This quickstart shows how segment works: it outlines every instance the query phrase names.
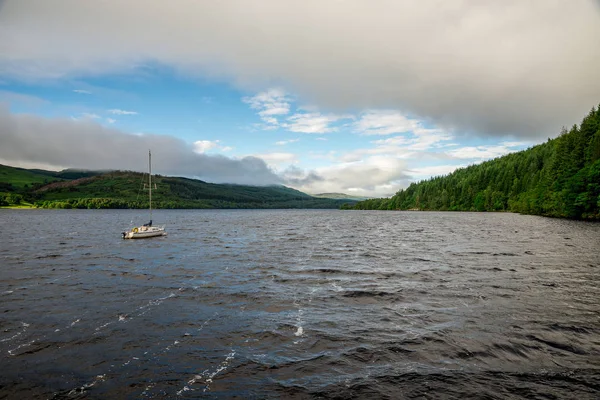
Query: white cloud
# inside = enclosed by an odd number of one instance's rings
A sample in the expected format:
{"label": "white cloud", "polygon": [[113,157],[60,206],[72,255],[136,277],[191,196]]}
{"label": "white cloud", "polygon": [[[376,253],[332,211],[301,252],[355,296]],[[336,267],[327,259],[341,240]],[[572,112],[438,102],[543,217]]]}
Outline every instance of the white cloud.
{"label": "white cloud", "polygon": [[252,109],[260,110],[261,115],[277,115],[289,113],[290,106],[289,103],[289,98],[283,90],[279,88],[272,88],[259,93],[251,97],[245,97],[241,100],[245,103],[249,104]]}
{"label": "white cloud", "polygon": [[463,164],[458,165],[443,165],[423,167],[414,168],[410,168],[407,172],[414,178],[418,180],[428,179],[428,178],[436,176],[440,176],[449,174],[457,169],[462,168],[468,166]]}
{"label": "white cloud", "polygon": [[94,113],[82,113],[81,116],[82,118],[89,119],[99,119],[102,118],[98,115]]}
{"label": "white cloud", "polygon": [[110,118],[106,118],[106,121],[110,124],[112,124],[116,122],[116,119]]}
{"label": "white cloud", "polygon": [[281,146],[297,142],[301,139],[290,139],[288,140],[278,141],[274,144]]}
{"label": "white cloud", "polygon": [[360,149],[346,155],[346,160],[359,159],[362,154],[387,154],[405,158],[412,156],[416,152],[421,152],[445,146],[445,142],[453,139],[453,135],[448,132],[438,128],[425,128],[420,120],[408,118],[396,111],[388,110],[370,110],[362,114],[361,118],[353,125],[354,130],[365,135],[387,135],[403,133],[389,138],[372,141],[374,148],[366,149]]}
{"label": "white cloud", "polygon": [[388,135],[401,133],[405,135],[375,141],[372,143],[382,146],[401,146],[406,149],[418,151],[423,151],[435,146],[442,146],[441,142],[450,140],[454,137],[448,132],[438,128],[425,128],[420,120],[408,118],[397,111],[389,110],[370,110],[362,114],[361,118],[353,125],[355,131],[365,135]]}
{"label": "white cloud", "polygon": [[[400,159],[415,159],[421,157],[425,152],[444,147],[445,142],[453,139],[452,135],[440,129],[434,128],[423,128],[421,124],[418,120],[412,120],[409,125],[411,131],[403,135],[399,135],[372,141],[373,147],[356,149],[341,155],[340,160],[344,162],[352,162],[359,161],[366,156],[372,156],[376,155],[394,157]],[[385,123],[378,124],[373,122],[368,125],[376,129],[382,129],[383,134],[388,134],[399,129],[399,124]],[[389,122],[393,120],[400,121],[402,118],[397,119],[395,114],[392,118],[386,118],[393,113],[386,112],[384,120]],[[362,127],[367,127],[366,123]]]}
{"label": "white cloud", "polygon": [[80,89],[77,89],[73,90],[73,92],[81,94],[92,94],[92,92],[87,90]]}
{"label": "white cloud", "polygon": [[136,115],[139,113],[135,111],[122,110],[120,109],[110,109],[106,111],[110,112],[109,113],[117,115]]}
{"label": "white cloud", "polygon": [[[321,151],[317,150],[317,151],[312,150],[308,152],[308,157],[312,160],[324,160],[329,162],[330,163],[339,163],[340,159],[338,157],[338,151],[334,150],[325,151]],[[343,159],[342,162],[346,162]],[[356,160],[351,160],[354,161]]]}
{"label": "white cloud", "polygon": [[405,161],[390,157],[373,156],[359,162],[349,163],[343,163],[326,167],[318,168],[313,171],[302,171],[295,169],[285,171],[283,175],[289,184],[308,193],[338,192],[362,196],[382,196],[386,197],[392,195],[400,188],[408,184],[409,178],[405,171],[406,165]]}
{"label": "white cloud", "polygon": [[204,153],[209,150],[217,147],[218,145],[218,141],[200,140],[195,142],[194,143],[194,151],[198,153]]}
{"label": "white cloud", "polygon": [[234,149],[229,146],[222,145],[220,140],[211,141],[209,140],[200,140],[193,143],[193,148],[195,152],[200,154],[205,153],[211,150],[217,150],[221,152],[228,152]]}
{"label": "white cloud", "polygon": [[84,112],[85,113],[81,113],[79,117],[73,116],[72,116],[69,118],[73,121],[80,121],[101,119],[101,116],[98,115],[94,113],[90,113]]}
{"label": "white cloud", "polygon": [[410,132],[421,127],[420,121],[408,118],[396,111],[390,110],[370,110],[362,114],[359,120],[354,123],[354,130],[362,134],[369,135],[387,135],[397,133],[401,133]]}
{"label": "white cloud", "polygon": [[318,112],[314,112],[310,113],[297,113],[287,118],[286,123],[282,123],[281,127],[293,132],[313,134],[319,134],[335,132],[338,128],[330,125],[340,120],[351,118],[353,116],[345,115],[339,115],[329,114],[325,115]]}
{"label": "white cloud", "polygon": [[279,123],[276,117],[263,117],[262,120],[268,125],[264,128],[267,129],[273,129],[277,128]]}
{"label": "white cloud", "polygon": [[[284,2],[278,0],[219,2],[181,0],[173,2],[154,2],[150,8],[146,0],[83,2],[78,0],[44,1],[4,0],[0,14],[0,71],[0,76],[28,80],[99,76],[110,73],[138,73],[148,65],[165,65],[187,76],[192,74],[219,79],[251,92],[278,84],[299,95],[303,102],[336,112],[376,108],[398,109],[441,126],[472,134],[503,136],[507,134],[542,138],[557,134],[560,126],[569,125],[597,103],[600,90],[597,67],[600,63],[600,13],[597,1],[508,0],[500,2],[494,0],[446,2],[432,1],[367,2],[361,0]],[[48,37],[52,37],[52,50],[48,49]]]}
{"label": "white cloud", "polygon": [[[283,117],[290,113],[293,98],[280,88],[272,88],[259,93],[254,96],[241,98],[243,102],[250,105],[252,109],[258,110],[258,114],[264,124],[255,124],[256,129],[269,130],[282,128],[291,132],[306,133],[331,133],[339,129],[330,125],[342,119],[353,118],[352,116],[346,115],[323,114],[317,111],[315,107],[304,106],[297,110],[312,110],[309,112],[297,112],[287,117]],[[282,120],[277,118],[285,118]]]}
{"label": "white cloud", "polygon": [[398,159],[407,159],[414,158],[416,154],[414,151],[404,148],[396,146],[376,146],[376,147],[357,149],[344,153],[339,157],[339,161],[344,162],[358,162],[362,160],[366,157],[375,156],[381,156],[392,157]]}
{"label": "white cloud", "polygon": [[499,157],[518,150],[526,145],[528,142],[505,142],[497,145],[473,146],[468,146],[455,149],[446,152],[449,156],[459,159],[466,159],[485,160]]}
{"label": "white cloud", "polygon": [[258,114],[265,124],[267,128],[274,128],[278,126],[279,122],[275,116],[285,115],[290,112],[290,99],[282,89],[278,88],[272,88],[259,93],[254,96],[241,98],[243,102],[250,105],[252,109],[258,110]]}
{"label": "white cloud", "polygon": [[401,147],[405,148],[414,143],[414,140],[404,136],[394,136],[394,137],[372,141],[371,143],[375,144],[379,146],[388,146],[397,147],[401,146]]}
{"label": "white cloud", "polygon": [[288,113],[289,113],[289,107],[274,107],[272,108],[268,108],[263,110],[258,113],[261,117],[269,117],[275,115],[284,115]]}
{"label": "white cloud", "polygon": [[445,144],[441,142],[451,141],[455,138],[449,133],[439,129],[423,129],[415,131],[415,137],[412,141],[408,147],[408,149],[418,151],[423,151],[428,150],[432,148],[439,148],[444,147]]}
{"label": "white cloud", "polygon": [[204,153],[213,149],[217,150],[221,152],[228,152],[234,149],[233,147],[227,146],[222,145],[220,140],[211,141],[209,140],[200,140],[193,143],[193,148],[196,153]]}
{"label": "white cloud", "polygon": [[519,147],[520,148],[524,148],[532,145],[533,144],[532,142],[524,141],[505,141],[500,144],[508,147],[515,148]]}

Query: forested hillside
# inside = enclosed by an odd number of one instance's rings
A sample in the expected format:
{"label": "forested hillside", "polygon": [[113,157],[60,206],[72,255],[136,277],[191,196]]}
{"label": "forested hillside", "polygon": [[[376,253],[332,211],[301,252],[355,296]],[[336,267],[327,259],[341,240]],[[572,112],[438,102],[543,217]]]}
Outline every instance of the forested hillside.
{"label": "forested hillside", "polygon": [[[43,208],[85,208],[89,209],[108,208],[148,208],[148,196],[144,186],[149,175],[140,173],[125,171],[100,172],[67,170],[59,172],[36,170],[28,170],[6,166],[0,166],[0,206],[14,206],[25,205]],[[342,203],[349,201],[320,198],[316,198],[296,190],[279,185],[267,186],[253,186],[209,183],[198,180],[176,177],[154,176],[153,181],[158,187],[152,192],[153,208],[339,208]]]}
{"label": "forested hillside", "polygon": [[437,177],[411,185],[390,198],[368,200],[343,208],[363,209],[404,210],[507,211],[555,217],[600,220],[600,109],[593,108],[579,126],[575,125],[569,130],[563,129],[558,137],[529,149],[455,171],[447,176]]}

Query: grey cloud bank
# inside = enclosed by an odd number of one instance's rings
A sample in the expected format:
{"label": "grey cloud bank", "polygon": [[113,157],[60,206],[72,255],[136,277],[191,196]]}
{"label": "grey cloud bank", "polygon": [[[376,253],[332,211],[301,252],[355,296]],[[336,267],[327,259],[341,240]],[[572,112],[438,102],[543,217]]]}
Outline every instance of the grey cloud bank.
{"label": "grey cloud bank", "polygon": [[113,169],[145,171],[147,163],[147,151],[152,148],[154,172],[161,174],[193,177],[215,183],[230,183],[260,185],[282,183],[282,179],[269,169],[263,160],[253,157],[238,159],[194,153],[193,147],[178,139],[169,136],[148,134],[138,135],[125,133],[115,129],[110,129],[90,120],[74,121],[66,119],[51,119],[30,115],[13,114],[0,105],[0,159],[11,165],[18,166],[32,163],[50,166],[104,170]]}
{"label": "grey cloud bank", "polygon": [[64,168],[78,168],[96,170],[122,170],[145,171],[147,164],[147,150],[151,149],[153,153],[153,172],[164,175],[192,177],[214,183],[227,183],[257,185],[284,184],[309,193],[318,193],[332,191],[353,193],[359,195],[372,195],[387,196],[395,192],[389,181],[407,185],[411,179],[405,174],[406,164],[400,160],[386,160],[383,167],[372,160],[362,163],[337,166],[314,171],[304,171],[291,167],[279,174],[270,169],[263,159],[251,156],[240,159],[229,158],[221,155],[209,155],[197,152],[196,144],[187,145],[184,141],[167,135],[145,134],[132,134],[104,126],[93,119],[54,119],[25,114],[14,114],[0,104],[0,163],[27,168],[44,168],[58,170]]}
{"label": "grey cloud bank", "polygon": [[571,124],[600,99],[600,87],[597,68],[600,63],[600,6],[595,1],[521,0],[443,1],[330,1],[312,0],[293,2],[271,0],[212,2],[185,0],[170,2],[150,2],[141,0],[90,2],[76,0],[36,1],[7,0],[0,3],[0,74],[26,80],[68,78],[134,70],[150,62],[167,65],[186,74],[194,74],[230,81],[242,88],[257,91],[274,84],[283,86],[307,102],[332,112],[351,112],[371,108],[394,109],[463,135],[543,138],[557,135],[561,126]]}

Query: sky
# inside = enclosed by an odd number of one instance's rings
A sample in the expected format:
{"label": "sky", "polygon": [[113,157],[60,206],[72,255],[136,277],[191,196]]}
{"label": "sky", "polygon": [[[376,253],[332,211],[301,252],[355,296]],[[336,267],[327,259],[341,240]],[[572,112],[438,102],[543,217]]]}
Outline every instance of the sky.
{"label": "sky", "polygon": [[146,170],[148,149],[153,153],[153,173],[197,178],[209,182],[261,185],[282,184],[311,194],[336,192],[365,197],[387,197],[414,182],[539,144],[558,135],[562,127],[577,124],[600,100],[600,2],[596,0],[512,0],[398,1],[394,0],[216,1],[177,0],[161,1],[0,0],[0,164],[56,170],[67,168]]}

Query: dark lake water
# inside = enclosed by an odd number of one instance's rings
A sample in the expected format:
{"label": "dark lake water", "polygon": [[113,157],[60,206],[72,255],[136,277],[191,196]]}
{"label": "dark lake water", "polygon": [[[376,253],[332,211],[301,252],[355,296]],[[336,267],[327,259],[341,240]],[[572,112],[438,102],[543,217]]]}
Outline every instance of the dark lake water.
{"label": "dark lake water", "polygon": [[0,210],[0,398],[260,398],[375,398],[596,399],[600,397],[600,225],[512,214],[294,210],[268,211],[156,211],[154,223],[167,223],[168,237],[140,240],[121,240],[121,230],[147,220],[147,213],[138,211]]}

